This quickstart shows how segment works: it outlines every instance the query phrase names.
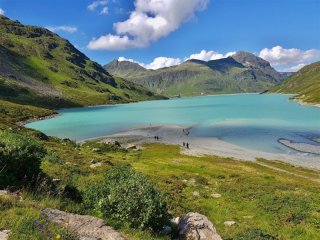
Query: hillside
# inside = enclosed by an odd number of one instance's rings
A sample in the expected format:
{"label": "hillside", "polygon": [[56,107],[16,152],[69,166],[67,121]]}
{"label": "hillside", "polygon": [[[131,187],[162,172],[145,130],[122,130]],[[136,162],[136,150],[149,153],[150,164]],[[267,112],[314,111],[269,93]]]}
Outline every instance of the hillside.
{"label": "hillside", "polygon": [[66,40],[61,38],[56,34],[46,29],[32,26],[24,26],[20,22],[11,20],[3,16],[0,16],[0,99],[18,103],[29,104],[44,107],[53,108],[122,102],[136,101],[138,100],[155,98],[154,94],[140,86],[136,85],[117,77],[113,77],[103,68],[98,64],[92,61]]}
{"label": "hillside", "polygon": [[171,67],[154,70],[148,70],[141,67],[138,68],[136,63],[132,63],[127,61],[120,62],[114,61],[106,65],[105,69],[115,76],[119,76],[135,83],[138,83],[155,92],[169,96],[179,95],[177,94],[186,95],[215,94],[230,93],[261,92],[281,82],[283,76],[272,68],[268,62],[252,54],[244,52],[239,52],[231,57],[223,59],[209,61],[207,62],[199,60],[189,60],[179,65]]}
{"label": "hillside", "polygon": [[291,93],[298,94],[294,99],[300,100],[304,102],[311,103],[320,103],[320,62],[316,62],[307,66],[303,68],[295,74],[287,79],[281,84],[274,87],[270,89],[270,92],[285,93]]}

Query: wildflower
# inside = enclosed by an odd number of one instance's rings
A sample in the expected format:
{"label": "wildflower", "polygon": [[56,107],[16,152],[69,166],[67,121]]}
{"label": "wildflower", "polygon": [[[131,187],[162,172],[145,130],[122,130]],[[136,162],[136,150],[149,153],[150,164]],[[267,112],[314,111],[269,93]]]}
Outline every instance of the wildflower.
{"label": "wildflower", "polygon": [[56,240],[60,240],[61,239],[61,235],[59,234],[57,235],[56,236]]}

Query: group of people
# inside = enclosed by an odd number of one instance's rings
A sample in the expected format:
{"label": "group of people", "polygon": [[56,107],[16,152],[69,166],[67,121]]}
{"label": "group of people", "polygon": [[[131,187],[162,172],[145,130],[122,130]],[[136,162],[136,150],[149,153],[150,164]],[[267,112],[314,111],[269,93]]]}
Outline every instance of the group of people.
{"label": "group of people", "polygon": [[190,143],[186,142],[187,143],[183,142],[183,147],[187,147],[185,148],[189,149],[189,144]]}
{"label": "group of people", "polygon": [[159,140],[159,136],[154,136],[154,139],[158,141]]}

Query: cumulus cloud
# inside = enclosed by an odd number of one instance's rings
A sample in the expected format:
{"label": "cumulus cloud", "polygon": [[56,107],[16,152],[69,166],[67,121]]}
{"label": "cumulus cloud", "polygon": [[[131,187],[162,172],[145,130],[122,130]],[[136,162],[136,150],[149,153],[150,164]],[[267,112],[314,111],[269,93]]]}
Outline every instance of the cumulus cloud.
{"label": "cumulus cloud", "polygon": [[153,62],[149,63],[150,64],[145,65],[145,68],[150,69],[158,69],[166,67],[174,66],[180,64],[182,59],[176,58],[158,57],[154,59]]}
{"label": "cumulus cloud", "polygon": [[305,50],[306,51],[302,50],[296,48],[286,49],[280,46],[276,46],[270,49],[266,48],[265,48],[261,50],[259,56],[264,59],[270,62],[272,66],[283,66],[293,64],[298,64],[308,62],[320,57],[320,51],[315,49]]}
{"label": "cumulus cloud", "polygon": [[230,52],[226,54],[222,54],[214,51],[211,51],[201,50],[200,53],[192,54],[185,60],[194,59],[205,61],[215,60],[228,57],[233,55],[237,52]]}
{"label": "cumulus cloud", "polygon": [[93,11],[94,11],[100,6],[105,6],[109,3],[108,2],[107,0],[98,0],[93,2],[87,6],[88,10]]}
{"label": "cumulus cloud", "polygon": [[0,15],[4,15],[5,13],[5,12],[1,7],[0,9]]}
{"label": "cumulus cloud", "polygon": [[127,61],[136,63],[143,67],[147,69],[152,69],[154,70],[166,67],[169,67],[177,65],[181,63],[181,59],[177,58],[159,57],[155,58],[151,63],[146,64],[130,59],[124,57],[120,57],[119,56],[118,61]]}
{"label": "cumulus cloud", "polygon": [[73,33],[77,32],[78,29],[76,27],[68,26],[62,25],[64,26],[57,26],[45,27],[48,29],[53,32],[59,32],[63,31],[61,32]]}
{"label": "cumulus cloud", "polygon": [[115,35],[109,34],[96,39],[92,39],[88,45],[88,48],[94,50],[121,50],[133,47],[146,47],[150,43],[168,35],[179,28],[181,24],[194,16],[195,12],[205,9],[209,0],[186,0],[182,1],[178,0],[135,0],[135,9],[130,14],[129,18],[122,22],[118,22],[113,25],[116,33]]}
{"label": "cumulus cloud", "polygon": [[127,61],[136,63],[142,66],[147,69],[158,69],[166,67],[169,67],[181,64],[184,61],[190,60],[191,59],[195,59],[205,61],[215,60],[228,57],[233,55],[237,52],[231,52],[224,54],[219,53],[214,51],[209,51],[203,50],[198,53],[192,54],[188,57],[185,57],[183,61],[181,58],[160,57],[155,58],[152,62],[146,64],[129,58],[121,57],[118,58],[118,61]]}

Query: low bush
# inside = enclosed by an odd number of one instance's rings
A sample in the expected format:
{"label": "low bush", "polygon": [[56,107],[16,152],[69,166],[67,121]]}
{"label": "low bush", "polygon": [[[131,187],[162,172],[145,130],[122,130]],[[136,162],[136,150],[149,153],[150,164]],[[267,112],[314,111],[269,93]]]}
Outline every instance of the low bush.
{"label": "low bush", "polygon": [[131,227],[144,229],[149,228],[155,231],[161,230],[164,225],[168,222],[167,206],[163,195],[150,183],[146,177],[141,174],[136,172],[132,167],[122,164],[117,164],[106,173],[103,185],[99,189],[98,185],[88,190],[84,197],[84,201],[87,206],[92,208],[93,207],[100,210],[104,216],[111,218],[117,222],[125,222]]}
{"label": "low bush", "polygon": [[41,173],[40,165],[42,160],[46,154],[46,150],[42,144],[42,143],[38,141],[31,137],[9,132],[10,131],[0,131],[0,187],[4,187],[22,184],[24,182],[28,182],[40,173]]}

